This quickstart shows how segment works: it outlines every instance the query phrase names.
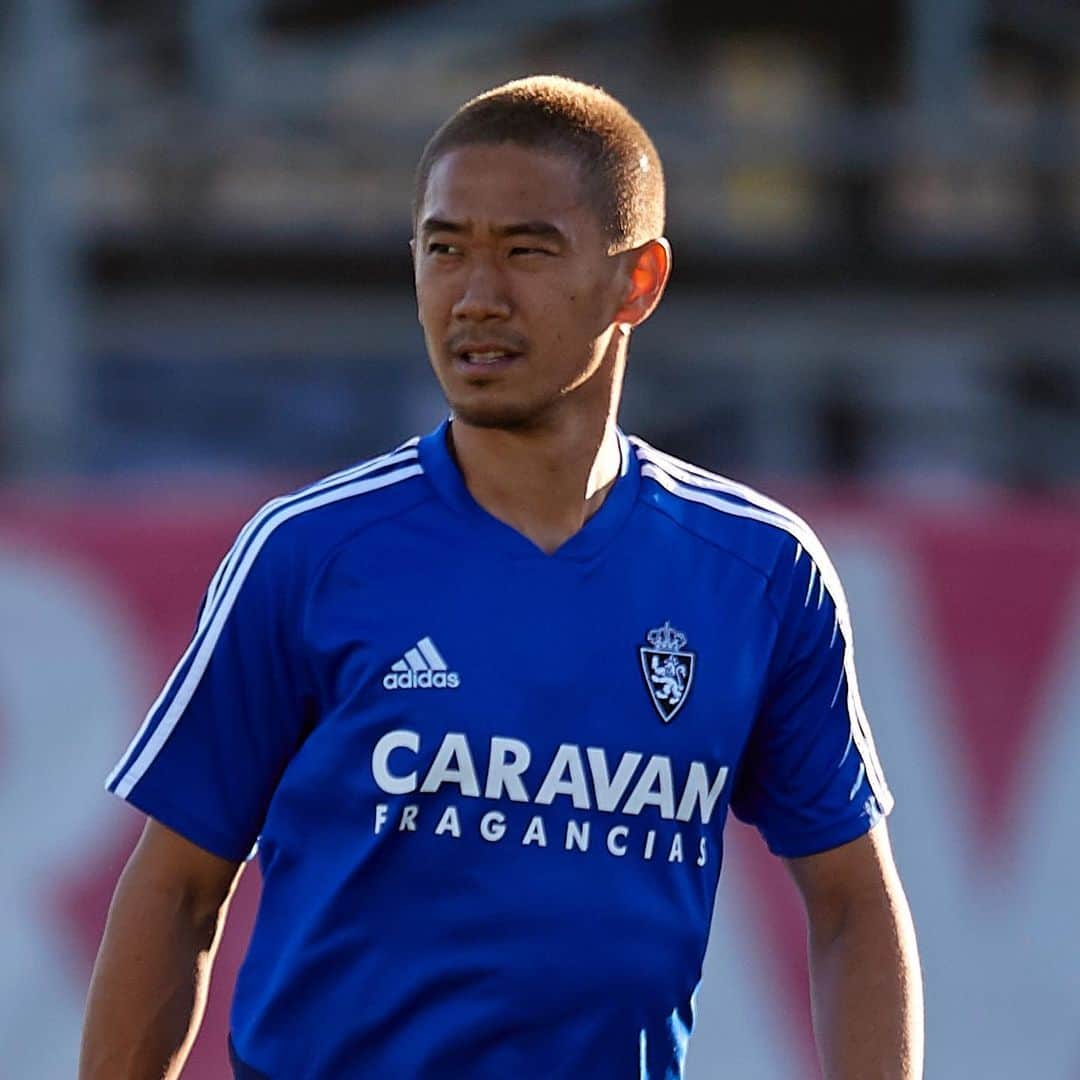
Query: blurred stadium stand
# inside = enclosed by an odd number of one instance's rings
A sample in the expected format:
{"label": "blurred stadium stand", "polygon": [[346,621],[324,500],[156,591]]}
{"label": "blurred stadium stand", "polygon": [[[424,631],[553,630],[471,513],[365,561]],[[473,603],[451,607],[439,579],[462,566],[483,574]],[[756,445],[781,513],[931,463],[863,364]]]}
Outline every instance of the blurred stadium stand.
{"label": "blurred stadium stand", "polygon": [[626,424],[704,463],[746,475],[871,481],[951,495],[992,485],[1074,493],[1080,473],[1080,9],[1066,0],[941,0],[829,5],[827,14],[796,4],[593,1],[344,3],[340,0],[14,1],[0,22],[8,112],[0,174],[5,258],[4,424],[0,458],[8,474],[270,468],[310,473],[356,459],[437,418],[441,404],[428,379],[413,311],[407,247],[413,162],[435,126],[471,93],[526,71],[556,71],[603,84],[626,101],[653,133],[667,165],[676,274],[666,303],[635,342]]}

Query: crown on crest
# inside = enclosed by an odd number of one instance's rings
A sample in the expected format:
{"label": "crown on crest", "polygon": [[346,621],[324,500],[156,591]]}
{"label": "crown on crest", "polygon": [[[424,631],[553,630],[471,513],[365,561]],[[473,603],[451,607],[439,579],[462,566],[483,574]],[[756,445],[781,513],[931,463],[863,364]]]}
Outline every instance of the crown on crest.
{"label": "crown on crest", "polygon": [[669,621],[665,621],[664,626],[648,631],[647,638],[651,646],[659,651],[666,652],[680,652],[687,641],[686,635],[672,628]]}

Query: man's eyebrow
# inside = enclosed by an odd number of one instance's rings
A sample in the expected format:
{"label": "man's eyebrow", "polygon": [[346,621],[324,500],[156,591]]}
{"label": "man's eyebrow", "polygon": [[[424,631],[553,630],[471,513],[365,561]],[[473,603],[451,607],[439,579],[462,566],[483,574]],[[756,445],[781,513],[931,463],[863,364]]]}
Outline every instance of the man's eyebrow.
{"label": "man's eyebrow", "polygon": [[430,217],[422,222],[419,230],[421,234],[427,235],[436,232],[458,234],[468,231],[464,225],[436,218]]}
{"label": "man's eyebrow", "polygon": [[[532,220],[497,226],[491,231],[500,238],[508,238],[518,236],[531,236],[562,240],[566,239],[564,232],[551,222],[540,220]],[[469,231],[468,226],[462,223],[430,217],[422,222],[419,232],[424,236],[437,232],[459,235]]]}
{"label": "man's eyebrow", "polygon": [[496,227],[493,231],[497,235],[503,238],[524,235],[563,240],[565,236],[562,230],[552,223],[540,220],[533,220]]}

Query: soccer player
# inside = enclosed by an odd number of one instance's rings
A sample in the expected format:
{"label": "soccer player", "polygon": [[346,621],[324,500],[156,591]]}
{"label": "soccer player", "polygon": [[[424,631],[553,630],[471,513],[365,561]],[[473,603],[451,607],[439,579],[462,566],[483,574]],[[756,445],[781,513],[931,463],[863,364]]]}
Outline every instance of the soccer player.
{"label": "soccer player", "polygon": [[434,134],[417,167],[413,248],[419,323],[453,417],[425,437],[268,504],[245,526],[208,586],[194,638],[107,785],[151,818],[118,884],[89,994],[80,1076],[85,1080],[178,1076],[195,1031],[215,943],[238,872],[256,843],[264,882],[258,918],[232,1003],[230,1047],[238,1079],[307,1080],[366,1078],[679,1078],[722,858],[722,830],[729,807],[786,860],[807,906],[816,1034],[829,1080],[910,1079],[921,1075],[921,987],[913,931],[882,821],[892,805],[858,696],[847,607],[833,565],[806,524],[778,503],[624,435],[615,424],[631,334],[655,309],[670,275],[661,162],[646,132],[603,91],[560,78],[532,78],[497,87],[467,103]]}

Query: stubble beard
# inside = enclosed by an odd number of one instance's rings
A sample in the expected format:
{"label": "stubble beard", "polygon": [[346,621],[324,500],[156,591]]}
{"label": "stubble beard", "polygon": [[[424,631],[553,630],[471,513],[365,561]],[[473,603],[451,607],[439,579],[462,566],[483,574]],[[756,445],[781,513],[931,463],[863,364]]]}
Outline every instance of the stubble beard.
{"label": "stubble beard", "polygon": [[455,418],[468,425],[480,429],[521,433],[540,429],[550,425],[565,404],[567,397],[574,392],[572,387],[555,389],[549,386],[544,392],[534,387],[532,396],[525,396],[493,386],[471,385],[462,393],[454,393],[448,384],[443,381],[443,390]]}
{"label": "stubble beard", "polygon": [[[451,395],[449,386],[441,379],[443,390],[454,417],[463,423],[479,429],[524,433],[557,425],[557,418],[572,400],[583,400],[599,394],[604,397],[602,408],[607,409],[610,404],[611,391],[608,385],[613,378],[621,382],[623,364],[615,350],[607,355],[594,356],[573,381],[555,391],[550,388],[545,393],[530,400],[498,400],[496,388],[491,388],[490,394],[482,387],[473,387],[474,395]],[[606,378],[604,368],[609,362],[613,368]]]}
{"label": "stubble beard", "polygon": [[540,405],[525,403],[470,403],[462,404],[451,399],[449,403],[454,417],[463,423],[476,428],[488,430],[501,430],[511,432],[523,432],[543,426],[543,421],[552,412],[552,403]]}

